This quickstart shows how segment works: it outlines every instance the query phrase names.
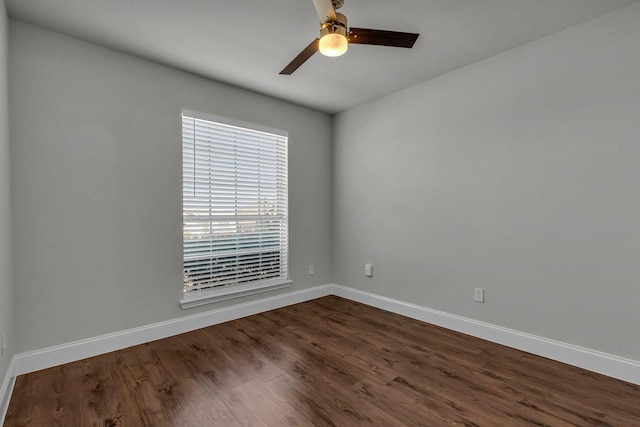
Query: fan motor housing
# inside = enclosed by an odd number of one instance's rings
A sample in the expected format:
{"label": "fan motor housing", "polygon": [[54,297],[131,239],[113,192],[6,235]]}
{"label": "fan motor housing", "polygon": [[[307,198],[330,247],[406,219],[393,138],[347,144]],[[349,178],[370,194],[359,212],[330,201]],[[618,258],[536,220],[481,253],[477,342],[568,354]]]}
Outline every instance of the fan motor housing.
{"label": "fan motor housing", "polygon": [[331,34],[339,34],[347,38],[347,19],[345,15],[340,13],[336,13],[336,21],[328,21],[322,24],[320,30],[320,38],[326,35]]}

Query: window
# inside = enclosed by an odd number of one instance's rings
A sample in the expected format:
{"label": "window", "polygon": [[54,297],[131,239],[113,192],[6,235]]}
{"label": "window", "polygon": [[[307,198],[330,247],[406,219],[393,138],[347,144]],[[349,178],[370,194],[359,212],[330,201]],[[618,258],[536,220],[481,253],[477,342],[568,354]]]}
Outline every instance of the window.
{"label": "window", "polygon": [[287,134],[237,126],[226,121],[212,120],[193,114],[182,113],[183,155],[183,298],[180,305],[184,308],[289,286],[288,271],[288,199]]}

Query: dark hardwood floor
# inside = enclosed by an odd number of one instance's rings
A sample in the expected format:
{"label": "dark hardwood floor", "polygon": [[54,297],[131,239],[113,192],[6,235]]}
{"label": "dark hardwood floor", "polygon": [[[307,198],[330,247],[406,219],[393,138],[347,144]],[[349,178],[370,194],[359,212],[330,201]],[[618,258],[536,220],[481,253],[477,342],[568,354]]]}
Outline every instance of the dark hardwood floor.
{"label": "dark hardwood floor", "polygon": [[279,426],[575,426],[640,426],[640,387],[336,297],[326,297],[45,370],[23,375],[17,379],[4,426]]}

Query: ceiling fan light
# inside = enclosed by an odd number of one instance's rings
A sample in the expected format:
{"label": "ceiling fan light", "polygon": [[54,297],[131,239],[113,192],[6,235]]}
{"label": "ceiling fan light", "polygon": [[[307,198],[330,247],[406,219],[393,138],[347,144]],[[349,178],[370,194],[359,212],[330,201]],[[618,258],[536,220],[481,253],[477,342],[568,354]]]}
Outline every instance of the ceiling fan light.
{"label": "ceiling fan light", "polygon": [[336,12],[336,20],[326,22],[321,26],[320,33],[319,50],[324,56],[335,57],[343,55],[348,50],[347,25],[347,19],[345,15]]}
{"label": "ceiling fan light", "polygon": [[347,38],[343,35],[338,33],[332,33],[324,35],[320,40],[319,45],[319,51],[324,55],[330,57],[337,57],[343,55],[347,51],[348,47],[348,42]]}

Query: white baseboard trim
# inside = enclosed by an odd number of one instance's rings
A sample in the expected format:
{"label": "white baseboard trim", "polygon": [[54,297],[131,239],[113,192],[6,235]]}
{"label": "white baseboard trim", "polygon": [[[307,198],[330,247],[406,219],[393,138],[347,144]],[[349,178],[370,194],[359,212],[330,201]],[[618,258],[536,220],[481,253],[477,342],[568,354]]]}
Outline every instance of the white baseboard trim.
{"label": "white baseboard trim", "polygon": [[15,373],[15,357],[13,357],[10,363],[2,383],[0,386],[0,426],[4,425],[4,421],[6,416],[11,395],[14,387],[16,374]]}
{"label": "white baseboard trim", "polygon": [[391,312],[446,328],[554,360],[636,384],[640,384],[640,362],[542,337],[467,318],[370,293],[351,288],[332,284],[332,294]]}
{"label": "white baseboard trim", "polygon": [[15,355],[15,376],[87,358],[156,340],[236,319],[298,303],[307,301],[331,294],[331,284],[297,291],[280,295],[188,316],[95,337]]}
{"label": "white baseboard trim", "polygon": [[0,389],[0,421],[4,420],[16,377],[23,374],[91,357],[236,319],[330,295],[334,295],[477,337],[629,382],[640,385],[640,362],[537,336],[444,312],[335,284],[321,286],[297,291],[149,325],[20,354],[14,355]]}

